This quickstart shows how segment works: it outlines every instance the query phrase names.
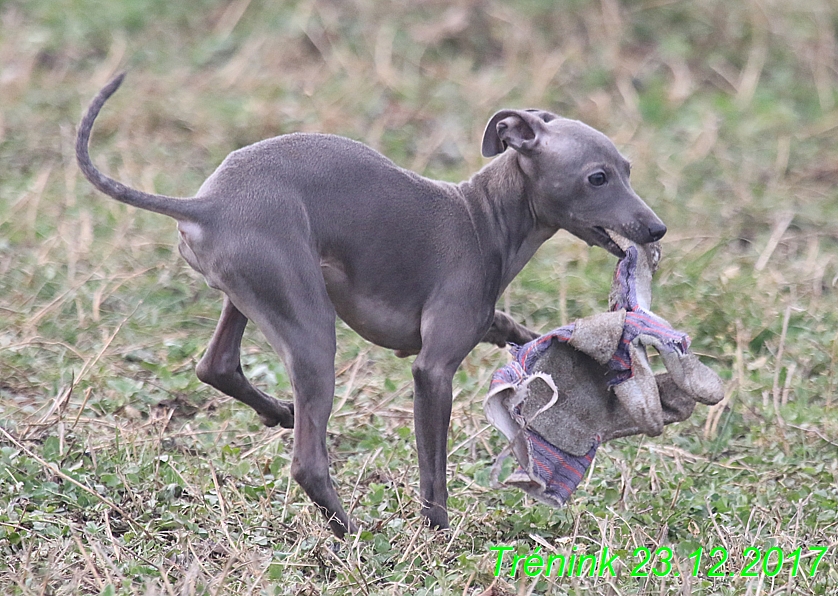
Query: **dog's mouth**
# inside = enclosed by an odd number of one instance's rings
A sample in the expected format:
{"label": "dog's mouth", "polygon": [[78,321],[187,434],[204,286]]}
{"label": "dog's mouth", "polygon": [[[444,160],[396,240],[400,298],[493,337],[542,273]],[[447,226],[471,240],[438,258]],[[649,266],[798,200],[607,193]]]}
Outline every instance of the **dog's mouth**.
{"label": "dog's mouth", "polygon": [[594,243],[608,251],[619,259],[623,259],[625,257],[625,253],[618,243],[613,239],[612,235],[616,235],[616,233],[599,226],[594,226],[591,230]]}
{"label": "dog's mouth", "polygon": [[[661,256],[661,248],[660,243],[656,241],[644,244],[638,244],[612,230],[603,229],[604,233],[608,236],[610,242],[616,246],[616,251],[608,247],[603,247],[622,260],[630,249],[633,246],[638,252],[642,266],[646,268],[653,274],[658,268]],[[623,256],[618,255],[618,251]]]}

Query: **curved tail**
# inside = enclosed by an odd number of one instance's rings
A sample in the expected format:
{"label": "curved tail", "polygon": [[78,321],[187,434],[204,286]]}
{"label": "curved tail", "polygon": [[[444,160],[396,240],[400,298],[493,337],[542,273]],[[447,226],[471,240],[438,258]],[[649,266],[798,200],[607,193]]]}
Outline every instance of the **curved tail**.
{"label": "curved tail", "polygon": [[146,210],[166,215],[179,220],[194,220],[199,213],[200,207],[196,199],[190,200],[147,193],[130,188],[100,172],[91,161],[88,148],[91,131],[95,120],[105,102],[120,86],[126,73],[122,72],[112,79],[92,100],[79,125],[76,142],[76,155],[79,166],[86,178],[100,191],[123,203]]}

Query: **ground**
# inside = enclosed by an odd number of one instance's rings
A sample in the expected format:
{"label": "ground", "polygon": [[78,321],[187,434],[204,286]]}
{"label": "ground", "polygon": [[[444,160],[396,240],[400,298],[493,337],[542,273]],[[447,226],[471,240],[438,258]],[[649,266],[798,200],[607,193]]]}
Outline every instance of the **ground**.
{"label": "ground", "polygon": [[[838,9],[831,0],[673,1],[424,0],[420,2],[328,1],[0,0],[0,475],[0,585],[4,594],[306,594],[838,594],[838,94]],[[449,445],[452,530],[438,533],[421,526],[412,424],[410,365],[338,325],[337,393],[329,438],[335,482],[364,530],[345,543],[337,542],[289,474],[291,432],[261,427],[253,412],[199,382],[193,372],[220,313],[221,297],[179,258],[173,221],[125,207],[95,192],[77,171],[72,151],[76,122],[93,93],[120,68],[130,74],[97,122],[92,153],[98,166],[134,187],[188,197],[232,149],[291,130],[331,132],[367,142],[407,168],[445,180],[461,180],[485,163],[479,151],[483,126],[494,111],[506,107],[538,107],[587,122],[608,134],[633,163],[633,186],[668,224],[662,267],[655,281],[655,310],[693,338],[693,347],[726,381],[726,400],[653,438],[632,437],[605,444],[569,506],[557,511],[489,483],[489,468],[505,443],[484,417],[482,403],[492,373],[510,358],[501,348],[478,346],[454,379],[456,397]],[[561,232],[541,249],[499,302],[515,318],[542,332],[605,308],[614,258]],[[248,376],[267,392],[290,399],[286,373],[258,331],[248,329],[242,361]],[[591,555],[600,560],[619,557],[594,577],[547,577],[536,556]]]}

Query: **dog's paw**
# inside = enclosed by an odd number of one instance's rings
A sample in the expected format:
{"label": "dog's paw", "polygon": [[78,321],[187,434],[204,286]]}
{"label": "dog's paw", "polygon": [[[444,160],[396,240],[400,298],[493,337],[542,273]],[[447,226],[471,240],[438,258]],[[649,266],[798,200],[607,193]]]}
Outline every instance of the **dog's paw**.
{"label": "dog's paw", "polygon": [[426,505],[422,507],[421,513],[425,519],[425,523],[435,530],[444,530],[449,528],[449,519],[447,510],[437,505],[430,506]]}
{"label": "dog's paw", "polygon": [[280,401],[276,400],[276,406],[270,413],[259,413],[260,419],[265,426],[274,427],[278,425],[281,427],[290,429],[294,427],[294,408],[293,403]]}

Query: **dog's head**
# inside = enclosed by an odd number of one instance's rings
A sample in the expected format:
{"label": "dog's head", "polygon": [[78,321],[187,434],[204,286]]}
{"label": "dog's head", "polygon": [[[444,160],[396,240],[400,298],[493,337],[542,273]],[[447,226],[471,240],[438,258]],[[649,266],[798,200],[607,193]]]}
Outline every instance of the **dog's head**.
{"label": "dog's head", "polygon": [[625,254],[611,238],[606,230],[612,230],[641,245],[659,240],[666,232],[666,226],[633,190],[630,184],[630,165],[607,136],[581,122],[560,117],[548,112],[537,110],[502,110],[491,117],[484,134],[482,150],[484,156],[493,157],[510,147],[517,152],[519,166],[527,181],[527,193],[536,217],[545,226],[565,229],[589,244],[600,246],[620,258]]}

